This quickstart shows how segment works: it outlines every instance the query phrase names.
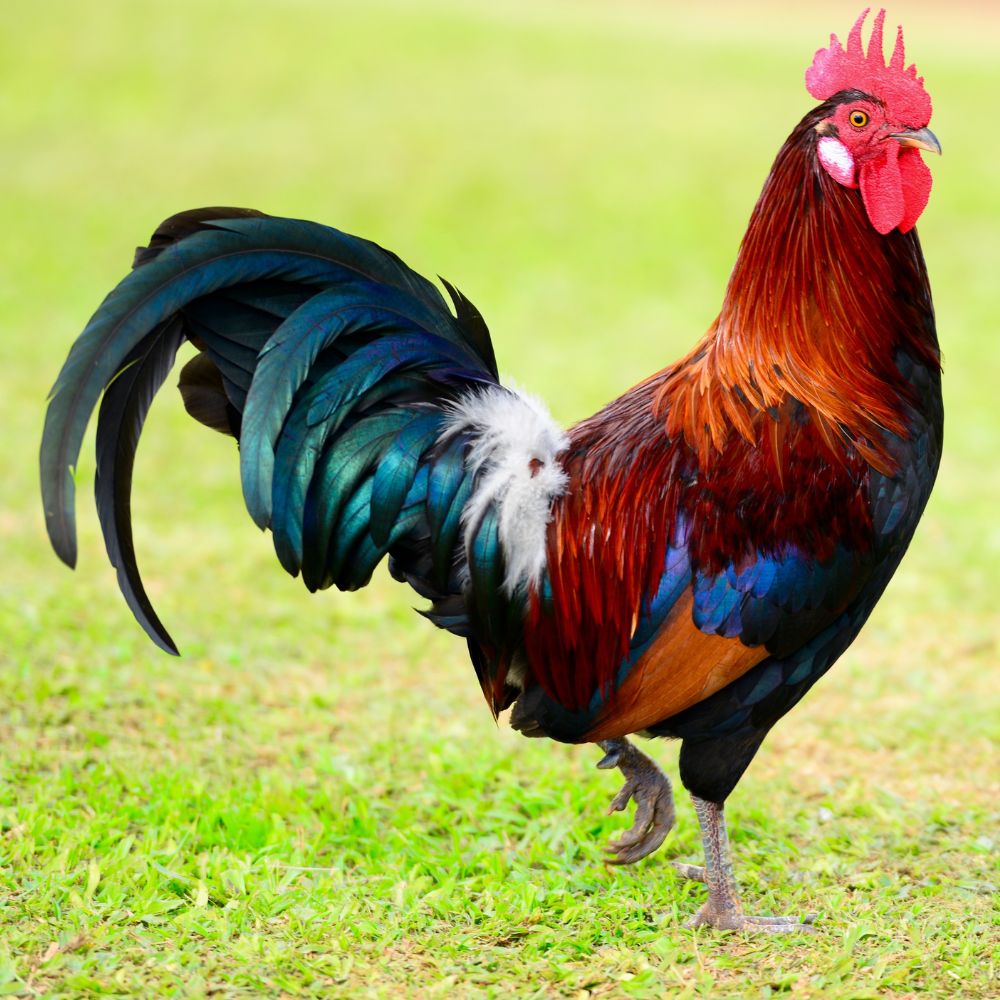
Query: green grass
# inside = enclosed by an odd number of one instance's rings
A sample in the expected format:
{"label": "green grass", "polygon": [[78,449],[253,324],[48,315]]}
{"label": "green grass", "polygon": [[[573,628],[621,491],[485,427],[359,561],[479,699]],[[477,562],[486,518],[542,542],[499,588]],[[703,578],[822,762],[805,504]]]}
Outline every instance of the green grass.
{"label": "green grass", "polygon": [[[330,222],[390,245],[421,271],[453,278],[489,318],[504,372],[549,399],[561,420],[573,421],[686,349],[712,319],[747,216],[778,145],[809,104],[800,76],[814,49],[855,14],[841,4],[765,14],[754,4],[682,18],[656,4],[522,2],[433,4],[161,0],[113,0],[100,4],[9,0],[0,9],[0,375],[5,464],[0,499],[0,994],[73,997],[97,995],[620,996],[986,997],[998,995],[997,509],[1000,487],[996,291],[1000,262],[1000,152],[995,129],[997,15],[984,6],[904,9],[909,48],[928,80],[945,157],[934,163],[935,191],[921,227],[947,360],[948,447],[940,481],[913,549],[865,633],[817,690],[776,729],[731,800],[731,828],[747,905],[757,912],[820,913],[817,936],[773,940],[682,929],[705,891],[674,878],[668,859],[697,857],[696,820],[682,795],[677,828],[659,854],[628,871],[604,867],[600,847],[627,821],[604,816],[617,778],[594,769],[594,750],[523,740],[491,723],[461,645],[410,612],[412,597],[380,576],[363,594],[310,596],[284,575],[242,508],[232,444],[191,424],[171,390],[154,410],[139,456],[134,504],[139,554],[155,602],[186,655],[168,659],[147,643],[116,594],[91,505],[92,448],[81,461],[81,568],[70,577],[47,550],[36,491],[36,454],[45,394],[73,337],[159,219],[186,206],[231,202]],[[651,746],[673,772],[675,747]]]}

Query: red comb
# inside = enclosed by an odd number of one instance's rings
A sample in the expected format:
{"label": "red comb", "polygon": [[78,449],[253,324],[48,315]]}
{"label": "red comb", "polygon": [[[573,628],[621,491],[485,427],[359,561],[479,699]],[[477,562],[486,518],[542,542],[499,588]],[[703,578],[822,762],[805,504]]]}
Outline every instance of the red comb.
{"label": "red comb", "polygon": [[845,49],[835,35],[831,35],[830,47],[817,51],[812,64],[806,71],[805,78],[808,91],[816,99],[825,100],[842,90],[855,89],[871,94],[883,102],[891,115],[909,127],[925,127],[930,120],[932,108],[931,100],[923,86],[923,77],[918,77],[915,64],[904,69],[905,56],[902,28],[898,27],[895,44],[888,66],[883,60],[883,30],[885,10],[881,9],[875,18],[866,55],[864,51],[861,35],[863,25],[870,11],[867,7],[852,26]]}

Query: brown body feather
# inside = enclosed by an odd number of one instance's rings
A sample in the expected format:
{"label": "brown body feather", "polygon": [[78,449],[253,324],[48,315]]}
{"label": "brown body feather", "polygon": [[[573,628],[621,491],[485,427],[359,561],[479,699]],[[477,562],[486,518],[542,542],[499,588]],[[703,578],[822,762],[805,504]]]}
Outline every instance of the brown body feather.
{"label": "brown body feather", "polygon": [[689,589],[674,607],[651,647],[634,665],[587,735],[589,741],[612,739],[642,731],[702,701],[745,673],[769,655],[763,646],[749,647],[739,640],[701,632],[692,620],[693,599]]}

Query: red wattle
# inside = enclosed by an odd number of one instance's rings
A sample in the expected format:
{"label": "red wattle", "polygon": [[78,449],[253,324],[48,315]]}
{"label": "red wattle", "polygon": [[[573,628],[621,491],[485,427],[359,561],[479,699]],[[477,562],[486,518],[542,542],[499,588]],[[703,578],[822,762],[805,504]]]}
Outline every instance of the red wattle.
{"label": "red wattle", "polygon": [[906,214],[902,179],[899,160],[900,146],[894,141],[884,142],[885,154],[863,164],[859,171],[859,184],[868,216],[873,226],[880,234],[885,235],[901,224]]}
{"label": "red wattle", "polygon": [[899,225],[900,231],[905,233],[912,229],[928,202],[932,185],[931,171],[921,157],[919,149],[911,147],[902,149],[899,159],[899,164],[905,209],[903,218]]}
{"label": "red wattle", "polygon": [[883,235],[898,227],[901,232],[906,232],[913,228],[928,202],[932,184],[931,172],[922,159],[918,148],[905,147],[888,140],[885,144],[885,154],[862,165],[859,171],[859,184],[868,216],[874,228]]}

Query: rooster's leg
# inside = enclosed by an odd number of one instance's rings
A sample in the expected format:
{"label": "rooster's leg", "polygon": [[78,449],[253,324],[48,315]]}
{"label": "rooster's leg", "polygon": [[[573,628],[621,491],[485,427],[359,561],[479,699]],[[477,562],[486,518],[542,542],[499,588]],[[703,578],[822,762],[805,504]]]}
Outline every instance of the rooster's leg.
{"label": "rooster's leg", "polygon": [[700,822],[705,856],[705,867],[676,864],[681,874],[705,883],[709,890],[708,900],[688,923],[689,927],[708,926],[725,930],[752,930],[768,932],[813,931],[808,923],[801,923],[793,917],[753,917],[744,914],[734,879],[722,804],[706,801],[693,796],[694,806]]}
{"label": "rooster's leg", "polygon": [[636,799],[636,814],[633,826],[617,840],[610,843],[607,849],[609,862],[615,864],[631,864],[653,852],[661,845],[674,823],[675,813],[670,780],[651,759],[623,738],[598,743],[605,755],[597,766],[601,768],[619,767],[626,779],[626,783],[612,801],[608,813],[624,810],[631,799]]}

